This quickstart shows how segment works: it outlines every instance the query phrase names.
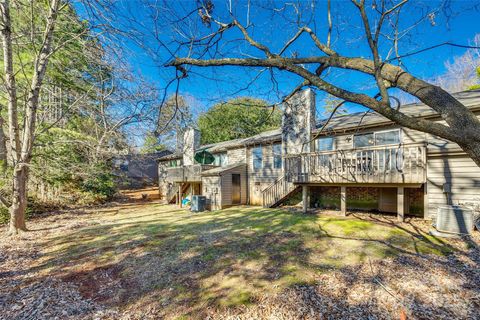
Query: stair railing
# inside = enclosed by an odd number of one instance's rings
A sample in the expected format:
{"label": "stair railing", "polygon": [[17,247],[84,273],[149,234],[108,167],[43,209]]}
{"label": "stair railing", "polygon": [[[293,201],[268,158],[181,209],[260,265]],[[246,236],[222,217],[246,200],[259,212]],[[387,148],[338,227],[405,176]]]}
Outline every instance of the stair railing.
{"label": "stair railing", "polygon": [[272,207],[287,196],[291,192],[295,189],[295,185],[291,181],[287,175],[284,175],[275,180],[272,184],[267,187],[262,191],[263,203],[263,207]]}

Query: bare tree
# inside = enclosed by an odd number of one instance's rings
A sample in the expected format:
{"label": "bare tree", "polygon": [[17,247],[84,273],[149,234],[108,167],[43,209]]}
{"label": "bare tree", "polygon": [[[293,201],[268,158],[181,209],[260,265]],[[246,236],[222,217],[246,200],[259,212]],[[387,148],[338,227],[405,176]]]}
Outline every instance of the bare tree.
{"label": "bare tree", "polygon": [[[0,3],[0,31],[3,53],[3,70],[1,74],[7,103],[7,111],[8,143],[4,143],[0,133],[0,155],[4,156],[2,152],[3,145],[7,146],[8,163],[12,168],[10,199],[0,195],[0,202],[9,208],[10,216],[9,233],[14,234],[27,230],[25,220],[25,212],[27,204],[27,185],[36,137],[42,132],[52,127],[42,125],[39,131],[38,111],[43,109],[41,96],[46,90],[45,86],[47,71],[51,69],[57,53],[63,50],[78,50],[78,47],[69,48],[70,44],[77,42],[85,44],[109,28],[113,29],[108,19],[110,0],[84,0],[76,2],[64,0],[51,0],[38,2],[31,0],[19,0],[15,1],[3,0]],[[83,5],[87,14],[97,14],[96,21],[86,26],[76,13],[76,5]],[[72,108],[77,102],[70,102]]]}
{"label": "bare tree", "polygon": [[27,96],[25,108],[23,132],[20,132],[19,117],[19,107],[17,97],[16,73],[14,69],[12,32],[11,7],[10,1],[5,0],[0,3],[1,35],[3,47],[4,77],[8,100],[8,120],[9,136],[13,168],[13,186],[11,203],[4,203],[10,206],[10,223],[9,232],[13,234],[26,230],[25,217],[25,211],[27,203],[27,192],[28,166],[31,159],[36,121],[36,113],[38,106],[40,92],[53,48],[53,36],[58,15],[62,7],[61,0],[53,0],[48,3],[48,13],[40,47],[35,56],[32,73],[32,77]]}
{"label": "bare tree", "polygon": [[[326,44],[319,37],[308,24],[302,24],[300,19],[294,19],[296,28],[293,36],[278,50],[274,50],[254,38],[250,31],[251,25],[243,25],[233,12],[229,12],[228,21],[223,21],[215,15],[213,3],[209,1],[198,1],[199,7],[188,16],[192,17],[198,12],[203,23],[207,26],[212,25],[216,30],[205,35],[191,38],[183,43],[179,41],[180,47],[187,46],[189,50],[170,50],[177,53],[166,65],[174,67],[185,77],[192,70],[187,70],[184,66],[211,67],[232,66],[254,68],[266,68],[287,71],[303,79],[294,91],[300,90],[303,86],[311,86],[346,101],[362,105],[405,127],[429,133],[456,142],[480,167],[480,121],[469,109],[457,100],[448,92],[440,87],[416,77],[403,66],[402,57],[399,53],[399,40],[411,30],[418,26],[420,22],[416,22],[406,30],[400,30],[399,23],[400,13],[406,13],[408,0],[398,1],[379,0],[366,4],[364,0],[352,0],[351,3],[360,18],[363,35],[370,52],[370,57],[352,57],[344,55],[334,49],[331,38],[332,29],[330,19]],[[370,95],[360,92],[354,92],[340,84],[334,84],[327,76],[331,70],[355,71],[371,77],[378,91],[378,95]],[[392,89],[398,89],[417,98],[432,109],[444,120],[445,124],[431,120],[413,117],[402,112],[392,95]],[[243,41],[262,55],[258,57],[244,54],[242,50],[233,51],[229,46],[225,45],[229,50],[228,55],[219,51],[222,46],[223,39],[232,39],[225,34],[236,29]],[[299,54],[286,55],[287,50],[303,36],[307,35],[320,53],[303,57]],[[383,58],[380,50],[386,45],[382,41],[393,43],[391,48]],[[438,10],[434,10],[424,15],[422,19],[434,21],[434,17]],[[183,57],[177,57],[178,52],[183,53]],[[387,26],[390,32],[384,31]]]}
{"label": "bare tree", "polygon": [[446,61],[445,66],[447,71],[443,74],[433,80],[433,82],[450,92],[456,92],[466,90],[474,87],[478,85],[479,79],[476,71],[480,68],[480,34],[477,34],[472,41],[472,45],[477,48],[468,50],[463,54],[455,57],[450,61]]}

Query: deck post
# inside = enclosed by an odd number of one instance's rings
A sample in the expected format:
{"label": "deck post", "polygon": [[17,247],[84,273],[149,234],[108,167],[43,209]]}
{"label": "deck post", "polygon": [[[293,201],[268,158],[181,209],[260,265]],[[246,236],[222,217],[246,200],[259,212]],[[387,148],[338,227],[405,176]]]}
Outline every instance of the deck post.
{"label": "deck post", "polygon": [[341,212],[345,217],[346,215],[346,186],[341,186],[341,198],[340,196],[341,204]]}
{"label": "deck post", "polygon": [[182,185],[183,184],[179,183],[178,195],[177,200],[178,198],[178,204],[181,209],[182,207]]}
{"label": "deck post", "polygon": [[398,187],[397,190],[397,219],[399,222],[403,222],[404,220],[404,187]]}
{"label": "deck post", "polygon": [[308,186],[306,185],[302,185],[302,197],[303,209],[303,213],[307,213],[308,207],[309,207],[308,198]]}
{"label": "deck post", "polygon": [[424,183],[423,187],[424,195],[423,209],[424,211],[423,215],[424,219],[430,219],[429,210],[429,205],[428,190],[427,183]]}

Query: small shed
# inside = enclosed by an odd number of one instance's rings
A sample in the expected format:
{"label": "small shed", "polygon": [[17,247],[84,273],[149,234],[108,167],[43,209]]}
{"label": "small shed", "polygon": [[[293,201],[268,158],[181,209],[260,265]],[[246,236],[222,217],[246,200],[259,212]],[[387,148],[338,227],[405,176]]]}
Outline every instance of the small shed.
{"label": "small shed", "polygon": [[213,210],[217,210],[237,205],[242,205],[247,204],[247,168],[246,164],[233,164],[222,167],[215,168],[202,172],[202,194],[206,196],[207,200],[207,207]]}

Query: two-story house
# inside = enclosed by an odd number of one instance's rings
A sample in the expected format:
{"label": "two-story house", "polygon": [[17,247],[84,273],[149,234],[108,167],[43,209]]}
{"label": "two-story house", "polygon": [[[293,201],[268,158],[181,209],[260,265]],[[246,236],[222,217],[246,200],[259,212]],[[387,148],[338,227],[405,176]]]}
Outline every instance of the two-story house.
{"label": "two-story house", "polygon": [[[268,207],[278,206],[291,196],[301,192],[304,211],[311,207],[336,208],[344,213],[351,209],[397,213],[401,221],[406,214],[430,218],[434,216],[438,207],[447,204],[458,204],[470,206],[480,206],[480,169],[455,143],[421,132],[402,127],[374,112],[343,115],[328,120],[315,122],[315,99],[313,91],[307,89],[295,95],[285,104],[281,128],[243,139],[239,139],[201,146],[199,132],[191,129],[185,133],[182,149],[175,153],[159,159],[159,185],[162,193],[167,201],[181,203],[181,199],[189,194],[202,194],[206,196],[212,210],[240,204],[261,205]],[[402,106],[402,111],[410,116],[443,121],[434,111],[421,103]],[[476,114],[480,114],[480,90],[457,93],[455,97]],[[205,150],[215,155],[215,163],[208,165],[195,164],[194,154]]]}

